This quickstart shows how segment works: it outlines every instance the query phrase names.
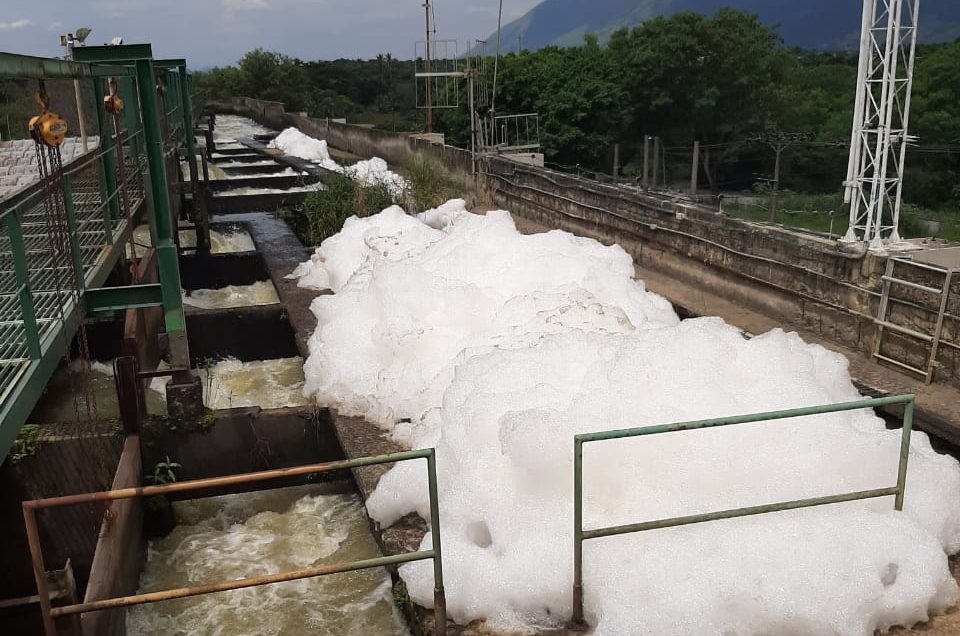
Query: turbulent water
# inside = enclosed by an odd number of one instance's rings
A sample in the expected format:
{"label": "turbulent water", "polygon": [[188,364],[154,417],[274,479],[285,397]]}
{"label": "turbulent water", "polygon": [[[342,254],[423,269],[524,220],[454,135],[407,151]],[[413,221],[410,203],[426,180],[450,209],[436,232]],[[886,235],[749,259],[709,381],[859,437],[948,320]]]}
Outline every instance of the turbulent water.
{"label": "turbulent water", "polygon": [[203,309],[218,309],[275,304],[280,302],[276,289],[271,281],[260,281],[249,285],[232,285],[218,289],[201,289],[183,293],[183,304]]}
{"label": "turbulent water", "polygon": [[[239,230],[222,232],[210,229],[211,253],[216,254],[255,251],[256,247],[249,233]],[[142,257],[148,248],[152,246],[152,239],[149,226],[141,225],[134,229],[133,236],[136,247],[137,256]],[[178,233],[181,247],[189,249],[196,247],[196,233],[191,230],[183,230]]]}
{"label": "turbulent water", "polygon": [[[172,534],[149,545],[147,562],[140,581],[141,592],[254,576],[379,556],[358,497],[351,494],[324,494],[317,486],[220,497],[174,504],[179,523]],[[135,607],[127,613],[128,636],[387,636],[408,634],[392,601],[391,581],[385,571],[378,569],[333,575]]]}
{"label": "turbulent water", "polygon": [[305,405],[309,402],[302,394],[304,379],[302,357],[244,362],[234,359],[221,360],[207,368],[200,369],[199,374],[203,382],[206,405],[213,410],[222,409],[258,406],[264,409],[272,409]]}

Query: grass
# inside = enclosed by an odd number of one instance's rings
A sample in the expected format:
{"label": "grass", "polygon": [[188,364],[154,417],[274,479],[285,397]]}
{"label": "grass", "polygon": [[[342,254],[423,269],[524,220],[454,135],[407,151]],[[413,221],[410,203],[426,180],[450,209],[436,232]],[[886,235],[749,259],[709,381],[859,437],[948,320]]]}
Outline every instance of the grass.
{"label": "grass", "polygon": [[406,204],[409,210],[421,211],[437,207],[449,198],[446,194],[450,188],[449,180],[446,176],[442,167],[431,159],[418,154],[407,169],[405,177],[409,185],[406,194]]}
{"label": "grass", "polygon": [[[847,232],[849,208],[843,204],[842,196],[838,194],[813,194],[784,191],[781,196],[780,212],[776,222],[785,226],[805,229],[838,237]],[[933,237],[960,242],[960,209],[933,210],[904,202],[902,209],[900,227],[902,238],[924,238]],[[752,204],[724,204],[724,212],[736,217],[756,221],[769,221],[768,202],[762,205]]]}
{"label": "grass", "polygon": [[369,216],[397,203],[385,184],[363,186],[346,176],[332,173],[324,182],[324,189],[310,193],[304,202],[302,210],[295,211],[286,218],[295,233],[306,246],[317,246],[324,240],[340,231],[346,219],[352,216]]}

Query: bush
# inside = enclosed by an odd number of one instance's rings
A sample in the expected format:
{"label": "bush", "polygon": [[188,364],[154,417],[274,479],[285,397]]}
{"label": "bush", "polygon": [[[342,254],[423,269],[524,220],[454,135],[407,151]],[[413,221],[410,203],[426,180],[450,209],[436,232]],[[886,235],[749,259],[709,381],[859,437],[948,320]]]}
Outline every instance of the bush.
{"label": "bush", "polygon": [[291,219],[291,225],[302,241],[309,246],[319,245],[323,240],[339,232],[347,218],[355,215],[362,217],[374,214],[396,203],[386,185],[382,184],[363,186],[346,176],[332,173],[323,183],[323,189],[313,192],[305,199],[303,214]]}
{"label": "bush", "polygon": [[417,212],[437,207],[444,202],[445,198],[444,194],[446,182],[442,167],[433,161],[422,156],[418,155],[410,165],[407,179],[409,186],[407,190],[407,206],[410,211]]}

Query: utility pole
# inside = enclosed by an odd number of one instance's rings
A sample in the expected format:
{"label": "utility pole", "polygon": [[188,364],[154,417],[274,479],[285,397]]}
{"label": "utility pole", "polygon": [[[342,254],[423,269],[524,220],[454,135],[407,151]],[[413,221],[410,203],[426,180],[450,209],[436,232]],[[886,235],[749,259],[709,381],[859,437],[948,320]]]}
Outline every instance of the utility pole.
{"label": "utility pole", "polygon": [[430,0],[425,0],[424,6],[425,10],[425,44],[426,100],[426,133],[432,133],[432,77],[430,76],[431,70],[431,46],[430,13],[431,9]]}
{"label": "utility pole", "polygon": [[649,177],[650,173],[649,171],[650,149],[650,135],[644,135],[643,163],[642,176],[642,185],[645,187],[649,187]]}
{"label": "utility pole", "polygon": [[660,139],[659,135],[654,137],[653,159],[652,182],[652,187],[656,188],[658,184],[659,163],[660,147]]}
{"label": "utility pole", "polygon": [[699,163],[700,145],[700,141],[696,140],[694,142],[692,161],[690,193],[692,197],[696,197],[698,190]]}
{"label": "utility pole", "polygon": [[[78,116],[82,150],[84,153],[88,152],[88,139],[86,129],[84,107],[79,79],[73,79],[76,107]],[[66,48],[66,58],[73,61],[73,49],[77,40],[72,32],[65,36],[61,36],[61,45]],[[81,44],[86,36],[84,35]]]}
{"label": "utility pole", "polygon": [[773,145],[775,152],[775,158],[774,177],[771,196],[770,207],[770,223],[776,222],[779,210],[780,200],[780,181],[781,159],[782,153],[785,145],[782,139],[778,139]]}

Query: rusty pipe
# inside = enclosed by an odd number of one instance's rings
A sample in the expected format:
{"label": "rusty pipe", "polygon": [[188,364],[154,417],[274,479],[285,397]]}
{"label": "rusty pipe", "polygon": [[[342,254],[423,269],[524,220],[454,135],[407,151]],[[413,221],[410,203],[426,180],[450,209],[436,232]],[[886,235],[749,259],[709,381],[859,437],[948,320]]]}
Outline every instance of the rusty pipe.
{"label": "rusty pipe", "polygon": [[274,574],[173,589],[58,607],[52,610],[52,616],[63,616],[177,599],[303,579],[326,575],[377,567],[382,567],[409,562],[434,558],[434,552],[430,550],[363,560],[350,563],[321,566]]}

